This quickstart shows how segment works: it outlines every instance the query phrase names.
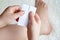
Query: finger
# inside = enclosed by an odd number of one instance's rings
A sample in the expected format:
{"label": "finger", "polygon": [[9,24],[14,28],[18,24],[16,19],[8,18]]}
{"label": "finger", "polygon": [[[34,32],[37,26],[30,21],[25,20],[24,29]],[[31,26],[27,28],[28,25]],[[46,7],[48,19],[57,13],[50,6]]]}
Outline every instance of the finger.
{"label": "finger", "polygon": [[6,9],[9,9],[10,12],[13,13],[19,10],[20,12],[21,8],[19,5],[13,5],[15,6],[10,6]]}
{"label": "finger", "polygon": [[30,27],[30,24],[32,24],[31,12],[29,12],[29,17],[28,24]]}
{"label": "finger", "polygon": [[29,19],[27,27],[28,25],[28,30],[30,28],[33,23],[34,19],[33,13],[31,12],[29,12]]}
{"label": "finger", "polygon": [[13,14],[14,18],[16,19],[24,14],[24,11],[20,11],[20,12]]}
{"label": "finger", "polygon": [[35,21],[34,14],[35,13],[31,12],[29,14],[29,18],[32,22]]}
{"label": "finger", "polygon": [[40,18],[36,12],[35,17],[36,22],[39,22],[40,20]]}

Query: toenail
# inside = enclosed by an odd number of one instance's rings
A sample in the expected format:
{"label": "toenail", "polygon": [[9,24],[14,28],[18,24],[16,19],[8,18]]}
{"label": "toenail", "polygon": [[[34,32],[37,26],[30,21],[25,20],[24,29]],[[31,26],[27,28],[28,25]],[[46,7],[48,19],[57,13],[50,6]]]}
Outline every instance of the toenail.
{"label": "toenail", "polygon": [[46,6],[45,2],[43,5],[44,9]]}
{"label": "toenail", "polygon": [[46,7],[46,3],[42,2],[42,6],[45,8]]}

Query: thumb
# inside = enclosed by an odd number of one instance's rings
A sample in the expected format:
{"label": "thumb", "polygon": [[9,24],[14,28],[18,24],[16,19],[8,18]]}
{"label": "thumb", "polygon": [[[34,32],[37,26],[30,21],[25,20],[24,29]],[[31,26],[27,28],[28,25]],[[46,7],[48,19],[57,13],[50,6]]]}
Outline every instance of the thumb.
{"label": "thumb", "polygon": [[31,28],[31,26],[35,20],[34,17],[33,13],[31,12],[29,13],[29,17],[28,26],[30,26]]}
{"label": "thumb", "polygon": [[29,12],[29,16],[27,28],[29,31],[32,24],[31,12]]}

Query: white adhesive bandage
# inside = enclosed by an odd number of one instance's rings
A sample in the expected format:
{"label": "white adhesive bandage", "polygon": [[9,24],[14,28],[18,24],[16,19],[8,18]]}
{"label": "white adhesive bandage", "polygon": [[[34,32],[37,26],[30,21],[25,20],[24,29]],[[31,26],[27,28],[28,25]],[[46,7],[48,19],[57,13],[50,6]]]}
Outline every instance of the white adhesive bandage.
{"label": "white adhesive bandage", "polygon": [[35,15],[36,9],[35,7],[24,4],[21,6],[23,11],[25,12],[23,16],[21,17],[19,17],[18,24],[19,25],[26,27],[28,23],[28,16],[30,11],[32,11]]}

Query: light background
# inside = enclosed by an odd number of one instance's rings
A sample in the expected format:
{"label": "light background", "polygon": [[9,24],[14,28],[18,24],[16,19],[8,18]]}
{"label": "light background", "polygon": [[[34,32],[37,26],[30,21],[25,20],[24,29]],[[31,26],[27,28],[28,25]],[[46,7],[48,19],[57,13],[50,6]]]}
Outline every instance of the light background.
{"label": "light background", "polygon": [[[45,1],[47,4],[49,8],[49,11],[48,15],[52,26],[53,30],[50,35],[42,35],[40,36],[40,40],[60,40],[60,0],[45,0]],[[26,4],[34,6],[35,0],[0,0],[0,15],[2,13],[5,8],[11,5],[17,5]]]}

